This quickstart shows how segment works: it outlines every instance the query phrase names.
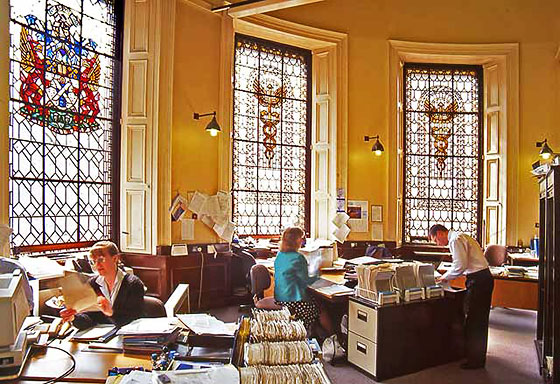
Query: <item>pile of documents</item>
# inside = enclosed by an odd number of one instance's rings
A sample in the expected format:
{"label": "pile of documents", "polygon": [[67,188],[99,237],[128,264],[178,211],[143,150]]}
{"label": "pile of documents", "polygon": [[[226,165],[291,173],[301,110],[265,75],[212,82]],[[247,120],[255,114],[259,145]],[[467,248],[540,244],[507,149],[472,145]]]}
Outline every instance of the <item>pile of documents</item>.
{"label": "pile of documents", "polygon": [[238,326],[234,323],[227,324],[208,314],[178,314],[177,316],[182,324],[193,332],[199,335],[234,335],[235,332]]}
{"label": "pile of documents", "polygon": [[355,268],[358,278],[358,283],[357,292],[360,297],[366,298],[374,301],[378,301],[378,293],[383,292],[394,292],[394,272],[391,264],[387,263],[376,265],[359,265]]}
{"label": "pile of documents", "polygon": [[354,293],[354,289],[348,287],[344,285],[336,284],[328,280],[320,278],[310,286],[314,289],[314,290],[328,297],[341,296],[351,295]]}
{"label": "pile of documents", "polygon": [[513,266],[505,266],[505,276],[513,278],[523,278],[538,279],[538,266],[531,267]]}
{"label": "pile of documents", "polygon": [[122,346],[125,353],[138,353],[147,354],[155,352],[160,352],[164,346],[167,346],[175,341],[181,328],[177,325],[177,319],[164,317],[166,318],[144,318],[138,319],[122,327],[117,333],[122,339]]}

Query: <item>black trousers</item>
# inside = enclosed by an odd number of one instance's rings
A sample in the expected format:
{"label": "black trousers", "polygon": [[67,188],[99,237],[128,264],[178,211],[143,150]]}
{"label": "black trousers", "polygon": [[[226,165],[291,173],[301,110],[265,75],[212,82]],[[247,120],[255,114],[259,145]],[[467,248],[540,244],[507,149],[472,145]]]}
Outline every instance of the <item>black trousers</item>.
{"label": "black trousers", "polygon": [[466,285],[467,290],[464,303],[466,316],[465,323],[465,342],[467,362],[472,365],[481,366],[485,365],[487,349],[489,314],[491,305],[492,293],[494,285],[494,280],[488,268],[468,275],[467,274]]}

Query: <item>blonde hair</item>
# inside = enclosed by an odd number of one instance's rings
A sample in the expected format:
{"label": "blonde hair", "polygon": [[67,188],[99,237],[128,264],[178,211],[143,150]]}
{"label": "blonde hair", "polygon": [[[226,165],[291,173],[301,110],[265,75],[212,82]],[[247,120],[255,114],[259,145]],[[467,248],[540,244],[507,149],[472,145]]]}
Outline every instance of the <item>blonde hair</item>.
{"label": "blonde hair", "polygon": [[297,252],[299,248],[298,240],[304,237],[305,233],[301,228],[297,227],[289,227],[284,230],[282,236],[280,246],[280,252]]}

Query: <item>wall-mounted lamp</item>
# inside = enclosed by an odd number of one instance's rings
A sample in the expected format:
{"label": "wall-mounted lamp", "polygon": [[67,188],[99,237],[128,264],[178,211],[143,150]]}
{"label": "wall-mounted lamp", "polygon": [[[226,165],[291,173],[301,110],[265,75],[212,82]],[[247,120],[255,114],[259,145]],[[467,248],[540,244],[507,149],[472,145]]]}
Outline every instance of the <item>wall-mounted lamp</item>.
{"label": "wall-mounted lamp", "polygon": [[547,160],[554,156],[555,154],[548,144],[547,143],[547,139],[542,140],[544,141],[536,142],[536,147],[541,148],[539,155],[543,160]]}
{"label": "wall-mounted lamp", "polygon": [[216,112],[214,111],[213,113],[209,113],[203,114],[194,113],[194,119],[198,121],[201,117],[212,116],[213,116],[212,120],[210,121],[206,127],[206,131],[212,136],[217,136],[217,134],[221,132],[221,129],[216,119]]}
{"label": "wall-mounted lamp", "polygon": [[364,142],[368,142],[373,139],[377,139],[373,145],[371,150],[375,153],[376,156],[381,156],[384,151],[384,147],[383,146],[379,140],[379,135],[375,135],[377,136],[364,136]]}

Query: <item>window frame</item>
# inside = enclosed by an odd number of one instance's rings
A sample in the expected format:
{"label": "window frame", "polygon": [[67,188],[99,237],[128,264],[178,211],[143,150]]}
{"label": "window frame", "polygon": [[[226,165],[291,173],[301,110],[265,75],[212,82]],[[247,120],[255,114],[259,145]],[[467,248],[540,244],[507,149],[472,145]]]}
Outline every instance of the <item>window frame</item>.
{"label": "window frame", "polygon": [[[124,37],[124,26],[125,0],[112,0],[114,5],[115,33],[115,50],[113,66],[112,107],[112,112],[111,153],[111,169],[110,173],[111,181],[111,201],[109,209],[109,214],[111,222],[110,227],[109,239],[119,246],[120,240],[119,232],[120,224],[120,168],[121,154],[120,150],[121,142],[121,117],[122,95],[123,51]],[[17,255],[23,253],[34,255],[47,254],[51,257],[69,250],[78,250],[90,247],[100,240],[84,240],[84,241],[61,243],[54,244],[50,243],[19,246],[12,246],[10,240],[10,247],[13,254]],[[7,30],[12,22],[11,13],[11,1],[17,0],[8,0],[8,7],[9,13],[7,19],[8,23]],[[10,190],[8,201],[8,222],[13,218],[9,214],[12,197]],[[11,177],[8,171],[7,176],[8,190]],[[8,60],[11,67],[12,57],[8,52]],[[11,92],[12,85],[8,83],[8,88]],[[13,75],[10,70],[9,76]],[[43,221],[46,219],[43,214]]]}
{"label": "window frame", "polygon": [[[311,222],[311,166],[312,158],[311,154],[312,132],[312,80],[313,69],[312,64],[313,52],[310,50],[257,37],[235,31],[233,41],[233,49],[232,76],[232,108],[231,116],[232,120],[231,129],[231,150],[230,154],[231,168],[231,185],[232,201],[231,218],[233,222],[235,208],[233,194],[237,191],[234,187],[234,142],[235,127],[234,122],[236,100],[235,95],[235,67],[237,52],[237,44],[238,38],[254,41],[258,44],[286,51],[296,52],[305,57],[305,64],[307,68],[306,120],[306,130],[305,159],[306,163],[305,172],[304,212],[305,216],[304,221],[304,229],[306,236],[310,236]],[[265,234],[257,233],[255,234],[245,234],[241,235],[237,234],[239,237],[272,238],[278,237],[282,233],[274,234]],[[257,221],[255,227],[258,231],[259,226],[258,221],[258,198],[256,215]],[[251,191],[257,193],[262,192],[257,189]],[[278,192],[282,195],[283,191]]]}
{"label": "window frame", "polygon": [[412,237],[408,242],[406,238],[406,217],[407,203],[406,188],[407,164],[406,160],[408,155],[407,148],[407,99],[406,95],[407,83],[407,76],[406,72],[407,68],[434,69],[466,69],[476,71],[478,80],[478,136],[478,173],[477,177],[478,187],[477,191],[476,240],[481,244],[483,231],[484,191],[484,84],[484,69],[482,65],[474,64],[433,63],[408,61],[403,63],[402,78],[402,150],[403,154],[402,159],[402,204],[403,208],[401,214],[401,241],[403,245],[418,245],[414,240],[428,240],[427,237]]}

